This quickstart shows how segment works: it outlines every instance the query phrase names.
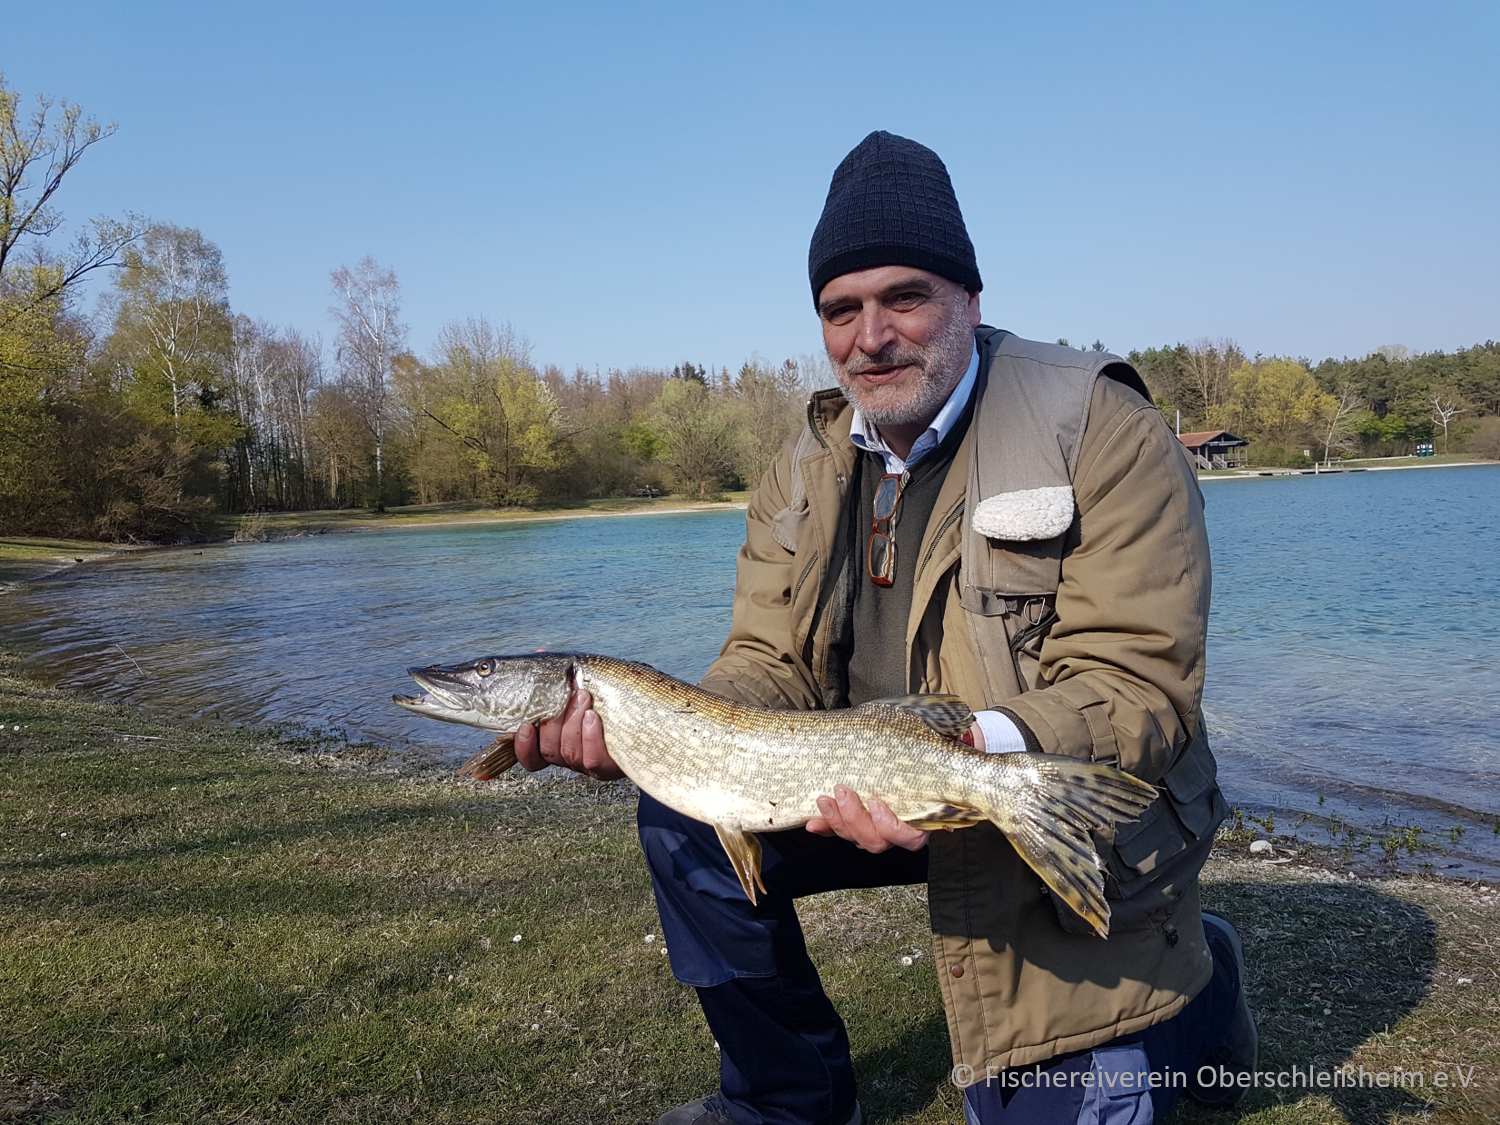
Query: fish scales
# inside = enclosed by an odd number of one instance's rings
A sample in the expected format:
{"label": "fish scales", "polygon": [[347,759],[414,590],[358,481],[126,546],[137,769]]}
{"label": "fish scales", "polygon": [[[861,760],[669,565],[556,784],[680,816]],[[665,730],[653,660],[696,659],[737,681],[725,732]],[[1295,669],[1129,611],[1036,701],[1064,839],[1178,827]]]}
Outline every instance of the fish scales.
{"label": "fish scales", "polygon": [[[972,797],[953,765],[953,740],[941,737],[909,712],[896,709],[882,721],[859,709],[840,712],[778,712],[747,708],[625,662],[602,660],[585,668],[578,685],[591,691],[614,759],[638,786],[662,802],[698,819],[747,832],[800,826],[820,815],[814,799],[842,783],[864,795],[881,797],[902,820],[924,819]],[[966,757],[979,753],[959,743]]]}
{"label": "fish scales", "polygon": [[835,711],[782,711],[753,708],[712,695],[640,663],[593,655],[546,653],[408,670],[427,694],[394,700],[414,712],[499,732],[495,747],[472,758],[463,771],[481,780],[514,765],[513,735],[523,722],[540,722],[562,713],[575,688],[590,691],[612,757],[635,785],[676,811],[714,826],[750,900],[761,890],[759,833],[797,828],[821,815],[815,800],[843,784],[867,799],[878,796],[899,819],[925,829],[960,829],[986,820],[996,825],[1053,892],[1106,937],[1109,917],[1102,873],[1089,833],[1138,816],[1156,795],[1152,787],[1112,767],[1033,753],[986,754],[959,740],[973,720],[968,708],[952,696],[908,696]]}

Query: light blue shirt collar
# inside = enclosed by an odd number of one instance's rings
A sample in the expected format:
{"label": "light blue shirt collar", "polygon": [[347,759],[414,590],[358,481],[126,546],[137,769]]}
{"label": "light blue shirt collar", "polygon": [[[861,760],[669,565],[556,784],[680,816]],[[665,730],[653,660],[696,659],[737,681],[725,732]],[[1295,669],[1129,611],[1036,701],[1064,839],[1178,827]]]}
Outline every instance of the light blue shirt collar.
{"label": "light blue shirt collar", "polygon": [[880,453],[884,459],[887,474],[902,473],[939,445],[951,430],[966,406],[977,381],[979,355],[976,344],[973,349],[968,367],[963,377],[930,425],[915,441],[907,458],[903,460],[890,449],[873,425],[868,424],[859,408],[855,405],[850,434],[851,439],[859,448]]}

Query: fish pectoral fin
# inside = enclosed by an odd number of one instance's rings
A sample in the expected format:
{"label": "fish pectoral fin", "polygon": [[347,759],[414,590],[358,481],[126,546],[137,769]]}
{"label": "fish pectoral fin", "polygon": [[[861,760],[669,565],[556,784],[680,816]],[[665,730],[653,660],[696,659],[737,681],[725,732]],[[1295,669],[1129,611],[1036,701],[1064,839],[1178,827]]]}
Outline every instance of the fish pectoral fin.
{"label": "fish pectoral fin", "polygon": [[498,737],[492,745],[474,755],[457,770],[457,775],[469,777],[477,781],[486,781],[494,779],[509,770],[517,761],[514,745],[514,734],[506,734]]}
{"label": "fish pectoral fin", "polygon": [[763,893],[766,889],[761,877],[762,848],[758,838],[752,834],[740,832],[714,825],[715,830],[747,897],[753,905],[757,902],[756,887]]}
{"label": "fish pectoral fin", "polygon": [[913,694],[873,700],[861,706],[878,706],[891,707],[910,712],[936,733],[949,738],[959,738],[970,729],[974,721],[974,716],[969,706],[956,695]]}

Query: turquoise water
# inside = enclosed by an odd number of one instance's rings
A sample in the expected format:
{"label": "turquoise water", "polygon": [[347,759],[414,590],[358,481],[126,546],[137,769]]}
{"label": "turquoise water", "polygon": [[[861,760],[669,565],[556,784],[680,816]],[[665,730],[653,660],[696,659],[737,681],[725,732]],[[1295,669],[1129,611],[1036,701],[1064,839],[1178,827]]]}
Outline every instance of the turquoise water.
{"label": "turquoise water", "polygon": [[[1471,854],[1500,860],[1500,784],[1500,468],[1486,466],[1211,482],[1204,485],[1215,572],[1205,706],[1228,797],[1241,805],[1345,818],[1377,842],[1397,828],[1417,826],[1455,855],[1449,863]],[[1328,843],[1326,825],[1313,821],[1304,834]],[[1294,815],[1279,817],[1278,831],[1291,825]]]}
{"label": "turquoise water", "polygon": [[[691,681],[713,660],[728,625],[742,512],[728,511],[394,530],[146,553],[75,568],[0,597],[0,637],[28,652],[34,672],[72,688],[168,714],[305,725],[465,757],[486,740],[480,733],[420,719],[390,705],[390,692],[406,690],[405,666],[540,648],[597,651],[641,659]],[[1418,826],[1454,856],[1423,853],[1430,861],[1500,869],[1500,786],[1500,468],[1480,467],[1205,483],[1215,569],[1206,708],[1229,800],[1286,828],[1305,815],[1301,833],[1328,842],[1330,812],[1377,842],[1395,828]]]}

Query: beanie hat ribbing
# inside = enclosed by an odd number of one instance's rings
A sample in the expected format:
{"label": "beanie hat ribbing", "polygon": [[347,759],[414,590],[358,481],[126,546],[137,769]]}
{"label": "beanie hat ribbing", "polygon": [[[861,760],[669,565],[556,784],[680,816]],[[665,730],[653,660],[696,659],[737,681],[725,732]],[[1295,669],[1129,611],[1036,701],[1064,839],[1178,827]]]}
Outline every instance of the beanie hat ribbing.
{"label": "beanie hat ribbing", "polygon": [[904,265],[931,271],[975,292],[983,288],[975,256],[946,167],[936,153],[917,142],[883,131],[872,132],[846,156],[834,172],[823,212],[813,234],[809,254],[809,274],[815,306],[825,284],[842,274],[885,265]]}

